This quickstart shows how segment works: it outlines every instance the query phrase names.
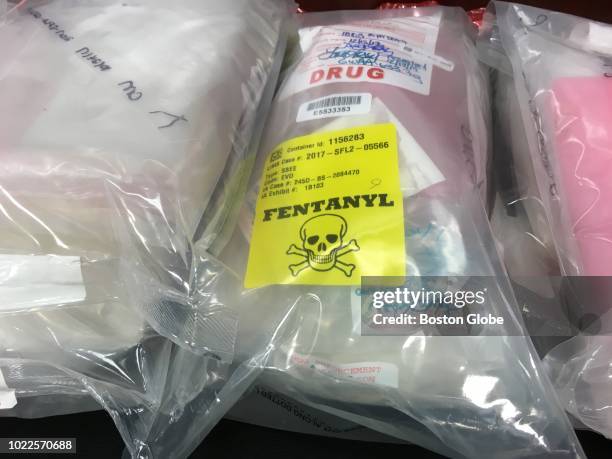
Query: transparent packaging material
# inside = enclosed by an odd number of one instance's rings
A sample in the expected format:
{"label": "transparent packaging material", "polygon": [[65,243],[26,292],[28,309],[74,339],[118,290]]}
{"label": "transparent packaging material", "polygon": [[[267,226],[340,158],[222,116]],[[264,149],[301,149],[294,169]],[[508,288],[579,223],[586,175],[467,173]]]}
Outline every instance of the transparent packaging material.
{"label": "transparent packaging material", "polygon": [[[248,1],[186,0],[173,5],[165,1],[66,0],[30,1],[0,3],[0,158],[0,415],[38,417],[103,407],[111,414],[133,456],[146,454],[146,440],[162,402],[174,345],[228,363],[233,359],[237,316],[224,302],[225,268],[206,255],[222,248],[234,225],[281,66],[286,40],[285,24],[293,4],[282,0]],[[206,285],[215,287],[216,295],[205,294],[196,287],[204,269],[218,275]]]}
{"label": "transparent packaging material", "polygon": [[[482,42],[484,59],[495,69],[498,81],[494,105],[500,126],[511,126],[510,132],[502,127],[494,130],[500,134],[494,146],[501,162],[495,168],[513,171],[502,184],[494,219],[494,230],[503,250],[505,263],[519,288],[524,315],[546,367],[567,411],[578,420],[577,425],[586,426],[612,438],[611,340],[612,316],[606,303],[611,292],[605,279],[612,274],[609,200],[612,139],[610,99],[612,92],[612,26],[561,13],[505,2],[494,2],[485,16]],[[570,277],[559,285],[543,282],[544,276],[581,276],[591,287],[589,293],[572,288],[575,283]],[[558,333],[569,322],[579,333]]]}
{"label": "transparent packaging material", "polygon": [[[240,215],[240,227],[217,257],[236,276],[234,306],[239,316],[235,358],[230,366],[177,348],[169,374],[185,384],[169,384],[164,406],[150,435],[160,442],[155,454],[181,457],[192,451],[225,413],[254,384],[309,407],[451,457],[527,457],[585,457],[527,335],[490,233],[485,203],[491,195],[489,177],[489,104],[487,75],[478,63],[474,41],[475,31],[463,9],[430,7],[382,11],[327,12],[300,15],[299,39],[289,54],[263,136],[247,199]],[[384,276],[496,276],[489,311],[507,317],[506,325],[495,335],[480,329],[467,336],[444,336],[443,330],[425,329],[390,336],[363,336],[360,276],[379,275],[382,268]],[[342,195],[353,214],[333,204],[332,197]],[[365,214],[381,191],[376,218]],[[336,212],[312,224],[324,205]],[[183,410],[174,410],[172,400],[186,400]]]}
{"label": "transparent packaging material", "polygon": [[[226,6],[213,2],[183,2],[180,7],[171,7],[165,2],[132,3],[106,1],[70,2],[25,2],[9,13],[1,28],[2,101],[6,116],[0,124],[0,148],[4,154],[0,175],[4,217],[0,223],[3,239],[2,252],[8,255],[54,256],[48,268],[74,263],[73,256],[92,262],[82,264],[83,276],[93,278],[84,284],[102,292],[109,291],[116,277],[124,278],[138,273],[157,280],[161,291],[189,278],[189,244],[196,238],[208,247],[222,246],[224,227],[231,226],[233,209],[250,169],[253,142],[262,128],[260,102],[271,96],[274,74],[282,56],[280,18],[287,13],[288,4],[265,3],[245,7],[241,1]],[[148,307],[143,310],[154,328],[180,345],[231,353],[223,341],[215,345],[215,330],[233,326],[234,318],[220,310],[205,320],[176,301],[176,314],[163,314],[169,302],[158,301],[160,308]],[[28,310],[29,297],[12,286],[16,300],[3,294],[3,310]],[[72,303],[73,295],[55,297],[50,289],[48,307]],[[162,30],[174,30],[170,40]],[[210,343],[199,342],[207,332]],[[123,259],[118,270],[112,260]],[[88,266],[98,271],[88,275]],[[172,272],[182,266],[185,272]]]}
{"label": "transparent packaging material", "polygon": [[270,428],[314,435],[326,436],[355,441],[378,442],[385,442],[398,443],[397,439],[366,428],[362,425],[330,414],[300,403],[263,385],[256,383],[232,408],[225,417],[232,420],[254,424]]}
{"label": "transparent packaging material", "polygon": [[529,152],[529,148],[510,65],[498,39],[490,29],[491,21],[490,17],[482,30],[479,44],[482,59],[490,65],[492,95],[493,177],[495,197],[490,219],[499,252],[505,266],[528,331],[539,354],[543,356],[567,335],[568,315],[559,306],[560,295],[559,282],[560,271],[550,226],[540,195]]}

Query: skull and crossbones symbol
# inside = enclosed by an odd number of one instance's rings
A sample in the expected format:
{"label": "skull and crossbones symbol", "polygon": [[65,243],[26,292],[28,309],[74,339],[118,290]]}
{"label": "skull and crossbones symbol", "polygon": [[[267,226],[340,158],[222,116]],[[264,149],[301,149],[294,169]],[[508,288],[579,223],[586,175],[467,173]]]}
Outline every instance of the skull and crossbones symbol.
{"label": "skull and crossbones symbol", "polygon": [[354,239],[345,244],[344,239],[347,232],[347,222],[343,217],[332,214],[325,214],[308,219],[300,229],[300,236],[302,243],[302,247],[291,244],[286,253],[290,255],[298,255],[305,258],[301,263],[288,265],[292,275],[296,276],[305,269],[309,267],[316,271],[328,271],[334,268],[338,269],[350,278],[356,265],[342,262],[338,259],[351,252],[359,251],[360,247]]}

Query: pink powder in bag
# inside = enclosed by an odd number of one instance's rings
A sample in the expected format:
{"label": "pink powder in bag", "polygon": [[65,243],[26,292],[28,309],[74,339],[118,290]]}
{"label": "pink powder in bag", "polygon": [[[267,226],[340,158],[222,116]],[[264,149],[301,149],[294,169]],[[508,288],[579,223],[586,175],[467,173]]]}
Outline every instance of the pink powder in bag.
{"label": "pink powder in bag", "polygon": [[553,86],[553,110],[554,114],[556,155],[560,173],[561,198],[581,259],[583,270],[582,274],[588,276],[612,275],[612,79],[603,77],[575,77],[558,79]]}

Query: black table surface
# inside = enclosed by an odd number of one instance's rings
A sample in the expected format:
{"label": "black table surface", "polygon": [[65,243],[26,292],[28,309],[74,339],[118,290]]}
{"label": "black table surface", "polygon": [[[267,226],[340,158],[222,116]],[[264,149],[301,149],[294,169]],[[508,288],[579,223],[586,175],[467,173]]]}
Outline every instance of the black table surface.
{"label": "black table surface", "polygon": [[[369,458],[382,459],[431,459],[443,457],[416,446],[403,444],[373,443],[358,441],[352,441],[290,432],[266,428],[229,420],[222,420],[193,454],[191,458],[237,459],[274,459],[278,458],[297,459],[338,459],[342,458],[361,459]],[[77,439],[77,458],[120,458],[123,451],[123,443],[110,417],[104,412],[92,412],[75,415],[68,415],[30,420],[10,418],[0,418],[0,437],[20,437],[24,438],[41,437],[68,437]],[[598,434],[587,431],[578,431],[578,435],[588,459],[612,459],[612,440],[608,440]]]}

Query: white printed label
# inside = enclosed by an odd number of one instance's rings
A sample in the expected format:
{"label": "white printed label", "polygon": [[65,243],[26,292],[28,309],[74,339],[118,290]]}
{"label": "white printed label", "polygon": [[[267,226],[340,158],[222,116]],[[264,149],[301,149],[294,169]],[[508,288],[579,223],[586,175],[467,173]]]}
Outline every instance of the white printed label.
{"label": "white printed label", "polygon": [[17,404],[17,400],[15,395],[15,391],[7,387],[1,368],[0,369],[0,410],[4,410],[13,408]]}
{"label": "white printed label", "polygon": [[[388,84],[426,95],[429,94],[433,63],[431,57],[434,53],[440,24],[440,13],[428,16],[392,18],[353,22],[300,30],[301,44],[304,54],[300,62],[281,90],[281,98],[309,88],[332,83],[364,82]],[[435,65],[445,65],[438,58]]]}
{"label": "white printed label", "polygon": [[371,93],[342,93],[340,94],[334,94],[309,101],[301,105],[298,110],[296,121],[301,122],[310,120],[340,116],[362,115],[367,114],[370,110],[372,99]]}
{"label": "white printed label", "polygon": [[349,378],[354,379],[360,382],[397,388],[398,386],[398,369],[396,365],[385,362],[359,362],[344,364],[335,364],[326,360],[316,358],[295,353],[291,356],[292,363],[303,367],[310,368],[325,374],[339,378]]}
{"label": "white printed label", "polygon": [[412,47],[405,47],[404,50],[405,51],[416,59],[420,59],[430,63],[433,65],[449,72],[453,72],[455,64],[451,61],[437,55],[418,48]]}
{"label": "white printed label", "polygon": [[42,256],[26,255],[10,255],[2,254],[0,258],[0,311],[17,311],[42,307],[52,305],[68,304],[84,300],[86,296],[81,269],[80,257],[46,255]]}

